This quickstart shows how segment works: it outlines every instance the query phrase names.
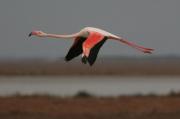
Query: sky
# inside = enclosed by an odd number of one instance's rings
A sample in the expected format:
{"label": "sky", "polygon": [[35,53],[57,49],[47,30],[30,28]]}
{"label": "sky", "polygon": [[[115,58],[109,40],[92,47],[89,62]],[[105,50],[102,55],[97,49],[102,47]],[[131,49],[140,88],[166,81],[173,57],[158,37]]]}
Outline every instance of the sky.
{"label": "sky", "polygon": [[[69,34],[77,32],[83,28],[88,26],[97,27],[108,31],[116,35],[122,36],[130,41],[137,43],[146,47],[154,48],[155,50],[151,56],[162,55],[180,55],[180,40],[179,36],[180,32],[180,0],[1,0],[0,3],[0,58],[7,57],[13,58],[26,57],[32,57],[34,58],[39,57],[56,58],[65,56],[74,40],[67,39],[69,40],[62,39],[42,38],[33,37],[28,39],[28,34],[33,30],[41,30],[48,33],[65,34]],[[100,56],[147,56],[116,41],[109,40],[104,45],[100,51]]]}

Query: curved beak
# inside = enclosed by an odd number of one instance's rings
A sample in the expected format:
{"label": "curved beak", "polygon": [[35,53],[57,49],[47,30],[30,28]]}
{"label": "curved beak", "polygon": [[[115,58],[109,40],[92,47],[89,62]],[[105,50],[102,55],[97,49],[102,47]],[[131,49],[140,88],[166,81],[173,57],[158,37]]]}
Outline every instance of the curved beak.
{"label": "curved beak", "polygon": [[30,37],[32,36],[32,32],[27,36]]}

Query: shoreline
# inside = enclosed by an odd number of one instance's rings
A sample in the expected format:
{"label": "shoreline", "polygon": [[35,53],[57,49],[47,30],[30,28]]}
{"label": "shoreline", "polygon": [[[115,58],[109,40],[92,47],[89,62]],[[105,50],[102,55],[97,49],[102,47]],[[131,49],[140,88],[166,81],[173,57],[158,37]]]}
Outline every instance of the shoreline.
{"label": "shoreline", "polygon": [[86,76],[90,75],[99,76],[104,76],[102,75],[109,76],[180,76],[180,58],[167,58],[163,57],[161,58],[129,58],[99,58],[96,63],[92,66],[85,65],[80,62],[79,59],[74,59],[74,60],[67,63],[62,59],[57,60],[53,61],[49,61],[45,59],[30,59],[4,60],[0,59],[0,75],[3,76],[56,76],[81,76],[79,75]]}

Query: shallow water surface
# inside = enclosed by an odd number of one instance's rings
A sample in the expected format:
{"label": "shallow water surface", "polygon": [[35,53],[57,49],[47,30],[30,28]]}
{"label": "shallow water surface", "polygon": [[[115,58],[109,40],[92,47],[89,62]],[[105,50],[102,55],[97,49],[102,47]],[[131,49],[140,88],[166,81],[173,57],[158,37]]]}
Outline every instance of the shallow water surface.
{"label": "shallow water surface", "polygon": [[40,77],[20,77],[14,76],[16,77],[0,77],[0,95],[3,96],[8,95],[12,95],[17,93],[29,95],[32,94],[47,94],[61,96],[71,96],[76,94],[77,92],[82,91],[86,91],[94,95],[101,96],[116,96],[120,95],[139,94],[147,94],[151,93],[160,94],[166,94],[170,92],[171,91],[180,91],[180,77],[131,77],[109,76],[87,76],[77,77],[79,76],[71,77],[47,77],[44,76]]}

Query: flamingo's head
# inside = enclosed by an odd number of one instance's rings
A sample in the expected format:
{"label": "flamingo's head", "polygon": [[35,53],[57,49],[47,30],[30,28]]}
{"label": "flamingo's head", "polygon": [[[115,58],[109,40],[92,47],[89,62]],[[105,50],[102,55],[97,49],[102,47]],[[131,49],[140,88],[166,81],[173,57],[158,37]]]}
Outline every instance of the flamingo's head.
{"label": "flamingo's head", "polygon": [[41,31],[32,31],[29,35],[29,37],[34,36],[32,35],[40,37],[45,37],[46,35],[47,34]]}

